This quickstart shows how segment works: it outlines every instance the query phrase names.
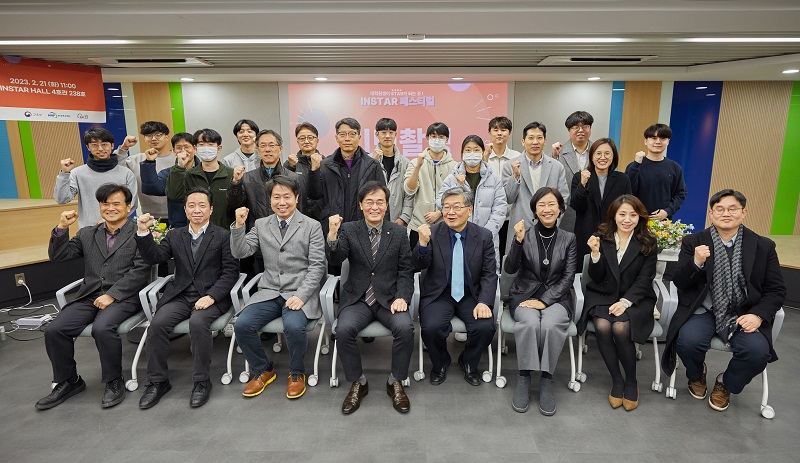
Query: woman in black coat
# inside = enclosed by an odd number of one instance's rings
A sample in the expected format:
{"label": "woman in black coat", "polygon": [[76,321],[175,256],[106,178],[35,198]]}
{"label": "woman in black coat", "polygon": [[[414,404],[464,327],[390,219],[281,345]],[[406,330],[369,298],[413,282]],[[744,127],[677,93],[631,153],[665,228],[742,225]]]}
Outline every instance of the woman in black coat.
{"label": "woman in black coat", "polygon": [[575,173],[571,184],[570,205],[576,212],[576,221],[574,230],[578,246],[578,262],[582,262],[585,255],[589,253],[587,241],[597,229],[600,223],[605,219],[608,208],[612,201],[621,195],[632,193],[629,177],[624,173],[616,170],[619,160],[617,148],[613,140],[606,138],[601,138],[594,142],[589,149],[589,157],[587,170]]}
{"label": "woman in black coat", "polygon": [[[653,281],[656,273],[657,253],[656,239],[648,227],[648,212],[639,199],[631,195],[623,195],[613,201],[608,210],[607,221],[601,225],[596,235],[590,237],[587,244],[591,251],[588,272],[590,280],[586,286],[585,305],[577,327],[580,334],[585,333],[588,317],[593,319],[598,349],[611,375],[612,387],[608,400],[613,408],[623,407],[629,411],[637,408],[639,393],[636,378],[636,354],[635,343],[645,344],[654,326],[653,310],[656,302],[656,295],[653,289]],[[624,379],[620,368],[620,363],[625,373]]]}

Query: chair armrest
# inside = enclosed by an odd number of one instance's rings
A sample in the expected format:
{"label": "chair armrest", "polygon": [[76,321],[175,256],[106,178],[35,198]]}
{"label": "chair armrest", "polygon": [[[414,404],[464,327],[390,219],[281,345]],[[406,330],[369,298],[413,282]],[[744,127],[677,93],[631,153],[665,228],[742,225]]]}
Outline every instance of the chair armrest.
{"label": "chair armrest", "polygon": [[324,316],[327,323],[332,325],[334,321],[334,304],[333,299],[336,286],[340,277],[329,275],[320,292],[320,301]]}
{"label": "chair armrest", "polygon": [[414,290],[411,301],[409,305],[409,310],[412,321],[418,317],[419,310],[420,294],[420,272],[415,272],[413,277],[414,283]]}
{"label": "chair armrest", "polygon": [[671,319],[673,303],[672,302],[672,297],[668,289],[661,279],[655,279],[653,282],[654,288],[659,294],[657,294],[657,299],[660,293],[662,303],[660,309],[659,308],[660,316],[658,322],[666,329],[669,324],[665,324],[667,319]]}
{"label": "chair armrest", "polygon": [[158,280],[152,285],[147,293],[147,295],[150,305],[151,310],[150,314],[148,318],[152,318],[152,314],[154,314],[156,310],[158,299],[158,292],[170,281],[174,280],[174,275],[172,274]]}
{"label": "chair armrest", "polygon": [[74,281],[60,289],[56,293],[56,298],[59,306],[59,310],[63,310],[66,304],[66,293],[80,285],[84,281],[82,277],[81,279]]}
{"label": "chair armrest", "polygon": [[[249,281],[244,285],[241,292],[242,296],[243,306],[247,306],[252,295],[251,291],[258,282],[262,276],[263,272],[257,274]],[[238,316],[238,310],[237,313]]]}
{"label": "chair armrest", "polygon": [[575,303],[574,310],[574,322],[577,322],[581,318],[584,307],[585,302],[584,295],[582,287],[582,273],[576,273],[574,279],[573,283],[574,303]]}
{"label": "chair armrest", "polygon": [[666,304],[666,297],[665,299],[664,310],[662,310],[659,322],[661,322],[665,332],[669,328],[671,321],[677,310],[678,300],[677,289],[671,281],[666,285],[669,296],[669,305]]}
{"label": "chair armrest", "polygon": [[776,313],[772,327],[772,338],[774,344],[778,336],[782,326],[785,316],[785,312],[783,308],[782,308]]}
{"label": "chair armrest", "polygon": [[239,277],[230,292],[230,296],[235,315],[237,314],[242,310],[241,302],[239,298],[239,294],[241,291],[242,286],[247,277],[246,273],[240,273]]}
{"label": "chair armrest", "polygon": [[139,291],[139,300],[145,315],[148,321],[151,321],[155,307],[153,304],[152,308],[148,298],[148,294],[153,287],[161,281],[162,277],[157,277],[155,280],[147,284],[143,289]]}
{"label": "chair armrest", "polygon": [[499,279],[498,279],[493,310],[494,319],[496,324],[500,323],[500,319],[503,309],[503,303],[501,297],[501,293]]}

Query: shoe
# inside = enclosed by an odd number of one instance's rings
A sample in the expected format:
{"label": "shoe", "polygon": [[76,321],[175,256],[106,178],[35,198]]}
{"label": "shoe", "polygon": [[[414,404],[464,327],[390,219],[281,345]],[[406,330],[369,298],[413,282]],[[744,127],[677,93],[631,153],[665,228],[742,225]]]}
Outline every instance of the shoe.
{"label": "shoe", "polygon": [[287,387],[286,397],[289,399],[296,399],[301,397],[306,391],[306,378],[304,374],[290,374]]}
{"label": "shoe", "polygon": [[462,342],[462,343],[467,341],[467,333],[456,332],[454,335],[455,340],[458,342]]}
{"label": "shoe", "polygon": [[75,382],[65,381],[58,383],[47,396],[36,402],[35,407],[39,410],[44,410],[52,408],[60,404],[69,398],[85,390],[86,385],[83,379],[79,375],[78,378]]}
{"label": "shoe", "polygon": [[479,386],[481,381],[478,373],[471,370],[471,368],[464,361],[461,354],[458,359],[458,363],[464,372],[464,378],[470,385],[475,386]]}
{"label": "shoe", "polygon": [[354,412],[360,407],[360,403],[363,397],[365,397],[368,393],[368,383],[361,385],[359,381],[353,382],[349,391],[343,402],[342,409],[342,413],[346,415],[352,414]]}
{"label": "shoe", "polygon": [[168,380],[161,382],[150,382],[147,386],[139,402],[139,409],[148,409],[156,405],[163,396],[171,390],[171,385]]}
{"label": "shoe", "polygon": [[204,380],[195,382],[190,398],[190,407],[195,408],[199,407],[203,405],[208,402],[212,385],[210,380]]}
{"label": "shoe", "polygon": [[396,380],[391,384],[387,383],[387,394],[391,397],[393,408],[400,413],[408,413],[410,410],[410,400],[405,392],[401,381]]}
{"label": "shoe", "polygon": [[621,397],[615,397],[611,394],[608,394],[608,399],[609,403],[613,409],[619,408],[619,407],[623,405],[623,398]]}
{"label": "shoe", "polygon": [[556,412],[556,402],[553,387],[554,380],[550,378],[540,378],[539,403],[539,409],[542,414],[546,416],[553,416]]}
{"label": "shoe", "polygon": [[109,408],[119,404],[125,399],[125,393],[124,378],[121,376],[105,384],[106,385],[104,395],[102,399],[101,406],[103,408]]}
{"label": "shoe", "polygon": [[635,401],[627,398],[623,396],[622,402],[623,408],[627,411],[631,411],[637,408],[638,407],[639,397],[639,390],[637,386],[637,396]]}
{"label": "shoe", "polygon": [[524,413],[528,411],[529,407],[531,376],[518,376],[517,385],[513,396],[512,397],[512,406],[513,410],[519,413]]}
{"label": "shoe", "polygon": [[268,385],[276,379],[276,374],[273,369],[269,371],[263,372],[259,375],[251,379],[246,385],[242,395],[245,397],[254,397],[260,395],[265,389],[267,385]]}
{"label": "shoe", "polygon": [[725,410],[728,408],[730,401],[730,393],[726,388],[722,380],[722,374],[717,376],[713,390],[708,400],[710,407],[715,410],[720,412]]}
{"label": "shoe", "polygon": [[448,355],[446,362],[443,368],[438,370],[435,368],[431,369],[430,382],[432,385],[437,386],[443,383],[446,379],[447,375],[447,371],[451,363],[451,357]]}
{"label": "shoe", "polygon": [[705,362],[703,365],[703,371],[701,377],[697,380],[694,381],[690,380],[688,382],[688,388],[690,395],[696,399],[701,400],[705,399],[707,394],[707,378],[706,380],[707,368]]}

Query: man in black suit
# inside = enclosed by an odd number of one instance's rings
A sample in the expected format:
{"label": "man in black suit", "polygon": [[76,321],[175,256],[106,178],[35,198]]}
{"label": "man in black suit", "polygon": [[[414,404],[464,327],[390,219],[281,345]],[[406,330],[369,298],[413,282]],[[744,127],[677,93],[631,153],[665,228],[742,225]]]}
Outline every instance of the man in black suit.
{"label": "man in black suit", "polygon": [[433,366],[430,379],[431,384],[438,385],[445,381],[451,359],[447,351],[446,341],[451,331],[451,320],[455,314],[465,323],[468,335],[464,350],[458,360],[467,382],[476,387],[481,383],[477,369],[481,354],[491,343],[496,327],[492,312],[498,281],[493,240],[489,230],[468,221],[473,209],[472,191],[457,187],[444,192],[442,199],[442,209],[445,221],[431,227],[426,223],[418,228],[419,242],[412,252],[412,260],[418,270],[427,270],[427,274],[422,280],[420,307],[420,319],[422,339],[427,347]]}
{"label": "man in black suit", "polygon": [[708,401],[711,408],[718,411],[727,410],[731,393],[737,394],[771,362],[778,359],[772,344],[772,324],[786,297],[786,293],[774,242],[755,233],[741,224],[747,214],[746,199],[742,193],[728,189],[712,195],[709,204],[709,215],[713,226],[684,238],[673,282],[678,289],[678,308],[669,325],[666,348],[662,360],[662,367],[667,374],[671,374],[675,367],[676,352],[686,367],[689,391],[695,399],[703,400],[707,393],[705,355],[715,334],[731,345],[733,355],[725,372],[718,375]]}
{"label": "man in black suit", "polygon": [[47,327],[45,333],[45,346],[53,368],[53,381],[56,385],[50,394],[36,402],[36,409],[43,410],[52,408],[85,389],[85,381],[78,375],[74,355],[74,340],[90,323],[100,357],[103,381],[107,386],[100,406],[107,408],[117,405],[125,399],[124,380],[122,376],[122,341],[116,330],[122,322],[142,310],[137,293],[149,282],[150,268],[139,255],[133,238],[135,227],[128,219],[133,195],[127,187],[110,183],[101,185],[95,193],[104,222],[80,229],[74,238],[69,239],[69,226],[77,221],[78,213],[73,210],[62,212],[59,223],[52,231],[48,252],[51,260],[57,263],[84,257],[84,277],[74,301],[67,305]]}
{"label": "man in black suit", "polygon": [[230,309],[232,303],[229,294],[236,283],[239,271],[238,261],[232,257],[229,231],[209,222],[212,212],[210,191],[203,187],[193,187],[186,192],[185,211],[189,222],[188,226],[171,230],[159,244],[155,243],[148,229],[153,220],[149,213],[139,217],[136,241],[144,260],[151,264],[159,264],[175,258],[175,277],[165,287],[147,333],[146,348],[148,360],[147,373],[149,382],[139,404],[140,408],[147,409],[157,404],[161,397],[171,389],[167,373],[167,360],[169,348],[169,334],[176,325],[186,319],[190,319],[190,335],[193,358],[193,376],[194,386],[190,399],[190,407],[198,407],[207,403],[212,385],[209,379],[212,349],[211,323]]}
{"label": "man in black suit", "polygon": [[368,392],[368,383],[363,373],[360,355],[356,340],[357,334],[376,319],[393,332],[392,366],[386,389],[397,412],[406,413],[410,410],[410,402],[401,383],[407,379],[414,343],[413,324],[407,308],[413,294],[413,272],[407,238],[406,229],[385,219],[389,198],[389,190],[385,185],[376,181],[369,181],[359,190],[358,200],[365,219],[342,224],[342,216],[336,215],[329,217],[329,229],[326,250],[330,261],[337,266],[346,258],[350,264],[349,276],[343,285],[338,309],[337,341],[340,358],[344,367],[346,380],[353,383],[342,405],[342,413],[351,414],[359,408],[361,400]]}

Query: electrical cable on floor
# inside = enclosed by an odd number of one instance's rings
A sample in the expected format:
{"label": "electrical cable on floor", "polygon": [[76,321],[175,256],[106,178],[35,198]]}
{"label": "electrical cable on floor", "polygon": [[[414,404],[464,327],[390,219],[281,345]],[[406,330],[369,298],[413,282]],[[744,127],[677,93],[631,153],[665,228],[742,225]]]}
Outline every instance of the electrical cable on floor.
{"label": "electrical cable on floor", "polygon": [[[25,287],[28,293],[29,301],[25,304],[21,306],[11,307],[7,307],[0,309],[0,313],[4,313],[10,316],[12,311],[19,310],[25,310],[36,311],[41,310],[47,307],[53,307],[55,312],[37,315],[32,315],[30,313],[24,317],[19,317],[2,323],[10,323],[12,329],[5,331],[5,335],[12,339],[20,341],[27,341],[41,339],[44,335],[29,339],[21,339],[9,334],[18,331],[42,331],[43,327],[57,316],[60,311],[55,304],[46,304],[39,306],[28,307],[32,302],[32,295],[30,289],[24,281],[20,284]],[[17,322],[23,318],[39,320],[39,325],[30,325],[22,326]]]}

